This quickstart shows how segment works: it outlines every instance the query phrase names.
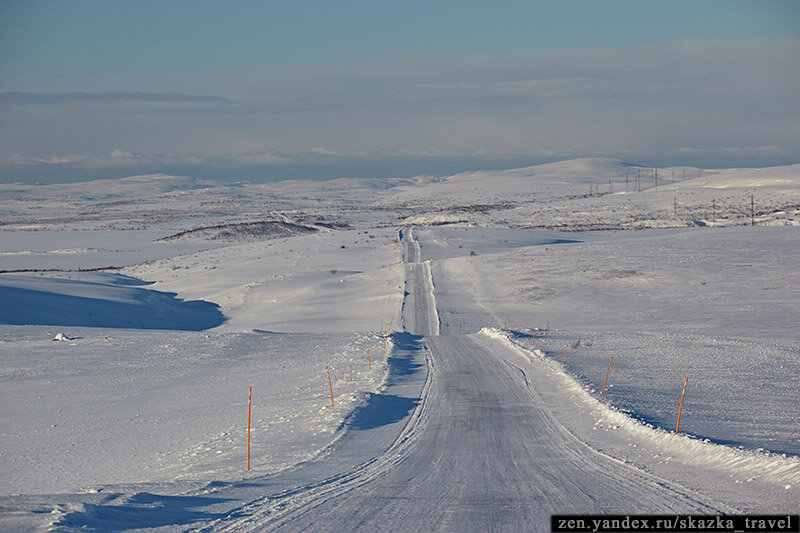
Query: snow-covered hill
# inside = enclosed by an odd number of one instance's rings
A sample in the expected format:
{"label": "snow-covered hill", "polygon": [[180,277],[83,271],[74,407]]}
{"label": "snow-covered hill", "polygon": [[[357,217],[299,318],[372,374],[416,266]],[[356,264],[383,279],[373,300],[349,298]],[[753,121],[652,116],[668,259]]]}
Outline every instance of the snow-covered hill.
{"label": "snow-covered hill", "polygon": [[397,193],[382,198],[375,203],[383,207],[400,206],[412,212],[405,220],[416,224],[453,223],[511,227],[559,229],[570,231],[601,229],[632,229],[712,225],[721,226],[750,224],[769,225],[800,225],[800,165],[755,169],[706,170],[688,167],[648,168],[612,159],[579,159],[504,171],[483,171],[458,174],[426,185],[400,187]]}

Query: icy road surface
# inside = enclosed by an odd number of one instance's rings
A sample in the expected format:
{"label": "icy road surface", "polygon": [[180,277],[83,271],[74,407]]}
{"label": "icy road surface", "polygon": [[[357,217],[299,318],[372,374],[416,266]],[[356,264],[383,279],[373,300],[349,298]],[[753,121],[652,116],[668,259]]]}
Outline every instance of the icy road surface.
{"label": "icy road surface", "polygon": [[690,492],[600,454],[575,438],[551,415],[543,401],[530,386],[524,369],[507,362],[498,362],[495,352],[501,347],[480,336],[426,337],[434,362],[431,388],[419,419],[418,438],[404,456],[384,472],[363,472],[371,480],[361,485],[359,477],[346,482],[324,500],[314,500],[299,509],[293,509],[285,520],[271,522],[269,526],[282,526],[294,531],[398,531],[421,530],[434,531],[547,530],[550,514],[561,512],[659,512],[704,513],[724,509]]}

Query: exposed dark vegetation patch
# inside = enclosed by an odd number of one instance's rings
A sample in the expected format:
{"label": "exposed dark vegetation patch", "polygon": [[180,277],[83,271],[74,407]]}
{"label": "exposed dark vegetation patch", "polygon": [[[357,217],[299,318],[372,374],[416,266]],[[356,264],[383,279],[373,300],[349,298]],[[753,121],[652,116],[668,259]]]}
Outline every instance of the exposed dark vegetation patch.
{"label": "exposed dark vegetation patch", "polygon": [[223,224],[192,229],[159,239],[159,241],[245,241],[279,238],[311,233],[320,231],[312,227],[280,221],[260,221],[256,222],[236,223]]}

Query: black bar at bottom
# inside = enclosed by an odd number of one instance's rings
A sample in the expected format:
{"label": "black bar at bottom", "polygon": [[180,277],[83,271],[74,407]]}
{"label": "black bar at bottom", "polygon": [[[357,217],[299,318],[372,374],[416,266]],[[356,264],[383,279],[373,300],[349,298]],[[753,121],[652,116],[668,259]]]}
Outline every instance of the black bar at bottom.
{"label": "black bar at bottom", "polygon": [[552,515],[551,520],[551,531],[555,533],[587,532],[599,533],[643,531],[662,532],[720,532],[743,533],[800,533],[800,515],[793,515]]}

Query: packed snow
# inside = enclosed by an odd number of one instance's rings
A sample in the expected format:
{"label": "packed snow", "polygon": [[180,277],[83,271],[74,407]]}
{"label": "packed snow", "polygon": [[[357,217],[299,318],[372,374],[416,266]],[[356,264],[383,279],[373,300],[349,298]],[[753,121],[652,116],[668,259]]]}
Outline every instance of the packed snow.
{"label": "packed snow", "polygon": [[[338,530],[358,515],[362,529],[512,529],[522,523],[545,532],[551,512],[631,512],[795,512],[800,504],[800,355],[798,344],[800,165],[758,169],[648,168],[608,159],[584,159],[504,171],[482,171],[433,178],[227,184],[161,175],[60,185],[0,184],[0,435],[0,530],[120,530],[129,528],[239,530],[285,527]],[[551,464],[529,447],[562,449],[574,459]],[[248,391],[252,391],[251,470],[246,471]],[[674,434],[682,386],[689,377],[678,434]],[[381,502],[368,516],[360,506],[359,497]],[[454,440],[453,457],[435,455]],[[528,498],[531,506],[501,503]]]}

